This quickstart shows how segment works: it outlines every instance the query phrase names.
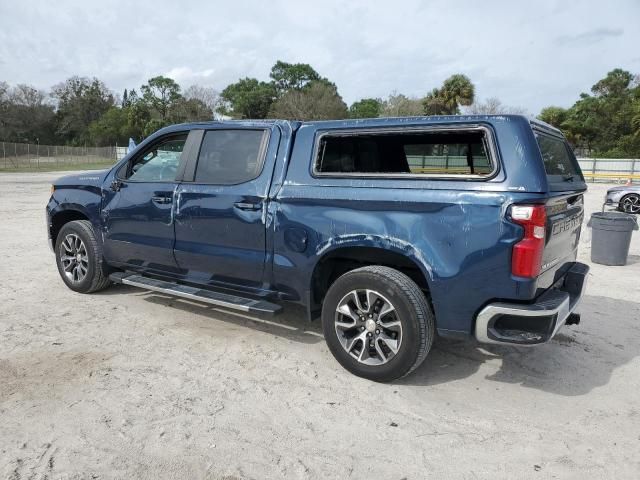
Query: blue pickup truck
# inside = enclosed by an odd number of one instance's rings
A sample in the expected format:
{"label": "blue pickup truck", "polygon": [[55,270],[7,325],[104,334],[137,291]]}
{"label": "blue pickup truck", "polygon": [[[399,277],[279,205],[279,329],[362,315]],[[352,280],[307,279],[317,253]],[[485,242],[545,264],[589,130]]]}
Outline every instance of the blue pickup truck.
{"label": "blue pickup truck", "polygon": [[46,211],[48,234],[62,280],[75,292],[90,293],[120,283],[249,312],[275,314],[288,302],[305,305],[310,320],[320,318],[328,347],[340,364],[354,374],[377,381],[389,381],[408,374],[424,361],[436,335],[471,338],[487,343],[533,345],[549,341],[563,325],[580,323],[574,310],[583,293],[588,267],[575,261],[584,212],[583,196],[586,186],[577,161],[561,133],[549,125],[514,115],[502,116],[457,116],[297,122],[276,120],[213,122],[169,126],[150,136],[110,170],[63,177],[54,183]]}

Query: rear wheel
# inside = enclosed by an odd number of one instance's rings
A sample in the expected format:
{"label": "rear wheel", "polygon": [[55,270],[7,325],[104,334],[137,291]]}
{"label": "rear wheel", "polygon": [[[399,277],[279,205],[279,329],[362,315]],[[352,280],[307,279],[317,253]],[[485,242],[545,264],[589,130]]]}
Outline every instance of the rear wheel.
{"label": "rear wheel", "polygon": [[434,316],[422,291],[409,277],[392,268],[380,266],[369,266],[351,271],[338,278],[328,291],[323,303],[322,322],[325,339],[332,353],[341,365],[355,375],[381,382],[390,381],[409,374],[423,362],[432,344],[435,333]]}
{"label": "rear wheel", "polygon": [[69,288],[79,293],[91,293],[106,288],[110,283],[106,266],[103,261],[102,252],[91,223],[85,220],[76,220],[64,225],[57,236],[55,249],[57,266],[62,279]]}
{"label": "rear wheel", "polygon": [[625,196],[620,200],[620,209],[624,212],[634,214],[640,213],[640,195],[636,194],[629,194]]}

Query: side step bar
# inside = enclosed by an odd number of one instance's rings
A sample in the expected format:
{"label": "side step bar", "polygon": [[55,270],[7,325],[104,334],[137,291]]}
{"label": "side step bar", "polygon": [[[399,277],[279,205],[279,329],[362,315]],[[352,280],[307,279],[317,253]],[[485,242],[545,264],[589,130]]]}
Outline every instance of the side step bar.
{"label": "side step bar", "polygon": [[279,312],[282,308],[280,305],[262,300],[257,300],[238,296],[230,294],[206,290],[195,287],[155,279],[136,274],[121,272],[116,272],[109,276],[110,280],[114,282],[133,286],[178,297],[199,301],[218,306],[253,313],[269,314],[272,315]]}

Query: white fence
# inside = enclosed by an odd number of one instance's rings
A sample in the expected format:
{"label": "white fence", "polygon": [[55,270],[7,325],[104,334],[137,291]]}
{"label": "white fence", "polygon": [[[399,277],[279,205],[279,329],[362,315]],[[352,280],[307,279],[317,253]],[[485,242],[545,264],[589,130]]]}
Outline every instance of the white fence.
{"label": "white fence", "polygon": [[640,159],[614,159],[592,158],[578,158],[579,163],[584,176],[588,181],[597,182],[614,182],[623,183],[629,180],[640,180]]}

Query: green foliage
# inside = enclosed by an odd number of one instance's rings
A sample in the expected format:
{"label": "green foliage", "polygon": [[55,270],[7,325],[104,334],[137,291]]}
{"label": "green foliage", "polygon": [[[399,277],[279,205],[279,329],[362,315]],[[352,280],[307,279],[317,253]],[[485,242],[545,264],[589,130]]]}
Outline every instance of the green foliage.
{"label": "green foliage", "polygon": [[591,94],[583,93],[573,106],[566,110],[555,107],[547,107],[541,111],[539,118],[561,129],[572,144],[589,154],[608,157],[638,157],[640,153],[640,88],[638,80],[629,72],[616,68],[591,87]]}
{"label": "green foliage", "polygon": [[553,106],[543,108],[537,118],[549,124],[558,128],[567,120],[567,110],[561,107]]}
{"label": "green foliage", "polygon": [[349,118],[375,118],[379,117],[382,110],[382,102],[380,99],[370,98],[364,98],[352,104],[349,109]]}
{"label": "green foliage", "polygon": [[228,103],[223,110],[223,112],[238,118],[248,118],[261,119],[266,117],[273,102],[276,96],[276,89],[272,83],[262,82],[254,78],[247,77],[227,86],[221,93],[222,99]]}
{"label": "green foliage", "polygon": [[113,106],[105,112],[103,116],[89,125],[89,136],[92,144],[99,145],[127,145],[129,137],[139,137],[140,131],[135,128],[129,121],[128,115],[129,111],[129,107],[122,108]]}
{"label": "green foliage", "polygon": [[296,120],[318,120],[337,119],[348,118],[348,113],[347,106],[339,95],[336,86],[325,81],[314,81],[301,90],[295,89],[291,89],[284,93],[272,106],[270,112],[270,116],[274,118],[282,118]]}
{"label": "green foliage", "polygon": [[408,97],[402,94],[392,93],[382,104],[380,116],[383,117],[393,117],[416,116],[423,115],[423,109],[422,100]]}
{"label": "green foliage", "polygon": [[[277,61],[270,71],[270,81],[266,82],[253,78],[244,78],[227,86],[220,94],[210,87],[190,86],[182,95],[180,87],[173,79],[161,76],[153,77],[139,89],[125,89],[117,106],[114,96],[100,80],[75,76],[52,88],[50,101],[45,93],[27,85],[12,86],[0,81],[0,140],[57,144],[89,144],[102,145],[126,144],[130,136],[138,141],[160,128],[172,123],[209,120],[216,113],[228,114],[238,118],[265,118],[269,116],[301,120],[458,114],[465,105],[467,113],[523,113],[521,109],[504,106],[497,98],[490,98],[484,102],[475,102],[475,87],[468,77],[460,74],[453,75],[421,99],[394,93],[385,99],[365,98],[354,102],[348,110],[335,85],[307,64]],[[575,104],[568,109],[552,106],[540,111],[539,118],[561,129],[574,145],[593,154],[603,156],[640,157],[640,79],[621,69],[615,69],[593,85],[590,92],[581,94]]]}
{"label": "green foliage", "polygon": [[144,137],[148,136],[152,134],[156,131],[168,125],[162,120],[160,119],[152,119],[146,123],[143,131],[143,135]]}
{"label": "green foliage", "polygon": [[114,103],[114,96],[101,81],[96,78],[90,79],[83,77],[74,76],[64,82],[53,87],[52,96],[57,100],[56,125],[56,134],[66,142],[79,144],[88,140],[88,128],[91,123],[99,119]]}
{"label": "green foliage", "polygon": [[180,87],[173,79],[161,76],[150,78],[147,84],[140,87],[143,94],[142,99],[163,124],[168,124],[170,121],[170,114],[174,106],[181,100]]}
{"label": "green foliage", "polygon": [[460,113],[460,106],[467,106],[472,105],[475,97],[475,88],[473,84],[467,76],[460,74],[455,74],[446,79],[443,83],[442,87],[434,89],[426,95],[423,101],[424,113],[428,115],[452,115]]}
{"label": "green foliage", "polygon": [[45,102],[45,93],[27,85],[18,85],[12,89],[4,82],[0,82],[0,139],[17,142],[47,143],[52,142],[55,137],[55,116],[53,106]]}
{"label": "green foliage", "polygon": [[298,64],[291,64],[278,60],[271,70],[270,77],[279,97],[291,90],[302,90],[312,82],[321,80],[320,75],[308,64],[296,63]]}

